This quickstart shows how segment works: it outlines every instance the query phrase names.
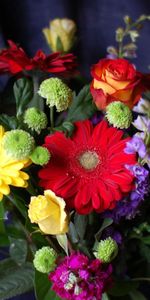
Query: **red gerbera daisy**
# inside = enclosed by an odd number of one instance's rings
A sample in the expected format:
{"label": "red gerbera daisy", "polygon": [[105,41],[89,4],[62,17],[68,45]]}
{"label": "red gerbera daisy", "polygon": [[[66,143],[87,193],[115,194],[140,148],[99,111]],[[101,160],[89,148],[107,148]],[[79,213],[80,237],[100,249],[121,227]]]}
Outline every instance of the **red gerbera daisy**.
{"label": "red gerbera daisy", "polygon": [[106,121],[100,122],[94,129],[90,121],[82,121],[76,123],[76,129],[72,137],[67,139],[63,133],[57,132],[52,135],[46,136],[45,145],[52,155],[50,161],[39,173],[39,177],[41,178],[40,185],[46,189],[51,189],[58,195],[64,198],[68,207],[72,207],[76,209],[79,214],[87,214],[93,211],[101,212],[107,209],[111,209],[115,207],[116,201],[118,201],[133,188],[134,178],[130,171],[125,168],[125,164],[132,165],[136,163],[135,155],[131,154],[125,154],[124,149],[129,138],[122,139],[123,135],[123,131],[108,126]]}
{"label": "red gerbera daisy", "polygon": [[34,70],[36,69],[41,71],[50,73],[66,75],[71,74],[76,74],[76,69],[77,65],[76,58],[73,54],[60,55],[60,53],[58,52],[48,55],[47,55],[42,51],[41,50],[37,51],[34,57],[30,59],[22,48],[17,46],[14,42],[8,40],[9,48],[1,51],[0,56],[0,74],[6,73],[17,74],[21,72],[26,71]]}

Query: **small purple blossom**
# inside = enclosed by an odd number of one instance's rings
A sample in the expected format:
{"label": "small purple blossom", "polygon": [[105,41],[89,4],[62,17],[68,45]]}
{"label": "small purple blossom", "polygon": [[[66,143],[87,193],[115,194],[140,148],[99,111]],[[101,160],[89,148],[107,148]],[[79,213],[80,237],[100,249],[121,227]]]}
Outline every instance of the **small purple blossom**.
{"label": "small purple blossom", "polygon": [[137,105],[135,107],[134,105],[133,111],[141,114],[147,114],[150,110],[150,102],[148,100],[141,98]]}
{"label": "small purple blossom", "polygon": [[121,245],[122,243],[122,236],[120,232],[113,228],[115,227],[112,226],[107,227],[103,232],[102,235],[101,239],[102,237],[102,240],[107,238],[110,237],[114,240],[115,240],[118,245]]}
{"label": "small purple blossom", "polygon": [[144,158],[146,154],[146,147],[142,139],[139,137],[135,135],[134,135],[132,139],[128,142],[126,144],[125,153],[129,154],[133,154],[137,152],[141,158]]}
{"label": "small purple blossom", "polygon": [[126,165],[126,168],[131,171],[131,174],[132,172],[134,176],[140,180],[138,181],[145,181],[149,174],[149,171],[142,166],[138,164],[132,166],[130,165]]}
{"label": "small purple blossom", "polygon": [[101,299],[102,295],[106,288],[110,286],[112,282],[111,276],[112,272],[112,265],[104,265],[97,259],[91,260],[83,254],[78,253],[74,253],[70,256],[67,256],[49,276],[49,280],[52,281],[52,288],[61,298],[69,300],[86,300]]}
{"label": "small purple blossom", "polygon": [[138,116],[137,118],[133,123],[134,126],[139,130],[143,132],[147,132],[150,133],[150,119],[144,116]]}
{"label": "small purple blossom", "polygon": [[135,172],[136,176],[135,188],[130,194],[130,195],[126,197],[117,203],[117,206],[112,210],[105,213],[104,212],[104,217],[109,217],[113,219],[114,223],[119,223],[122,218],[128,219],[132,219],[133,218],[139,213],[139,209],[142,203],[145,199],[145,196],[149,194],[150,190],[149,183],[149,173],[144,167],[138,166],[136,167],[138,168],[134,168],[133,172]]}

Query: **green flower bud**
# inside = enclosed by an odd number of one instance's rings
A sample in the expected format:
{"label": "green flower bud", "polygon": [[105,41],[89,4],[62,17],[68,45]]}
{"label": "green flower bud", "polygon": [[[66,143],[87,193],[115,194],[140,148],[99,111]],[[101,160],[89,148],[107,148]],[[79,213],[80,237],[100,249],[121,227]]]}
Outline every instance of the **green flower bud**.
{"label": "green flower bud", "polygon": [[8,156],[10,156],[10,157],[18,160],[22,160],[28,158],[32,152],[34,148],[34,139],[29,133],[25,131],[20,129],[15,129],[17,130],[13,130],[6,132],[3,138],[3,146]]}
{"label": "green flower bud", "polygon": [[106,107],[106,118],[108,119],[109,123],[113,125],[115,127],[122,129],[127,128],[131,125],[132,119],[132,113],[130,109],[126,105],[119,101],[115,101],[111,103]]}
{"label": "green flower bud", "polygon": [[39,95],[46,99],[46,102],[49,107],[57,106],[56,107],[58,112],[66,110],[69,106],[72,100],[73,96],[72,90],[61,80],[58,78],[50,78],[45,80],[41,83],[39,91],[38,90]]}
{"label": "green flower bud", "polygon": [[30,107],[32,108],[27,109],[24,116],[24,123],[26,123],[30,129],[34,130],[38,133],[40,133],[42,129],[46,128],[47,124],[48,123],[46,114],[38,109],[34,107]]}
{"label": "green flower bud", "polygon": [[34,164],[43,165],[47,164],[50,159],[50,154],[47,148],[41,146],[37,146],[39,147],[36,147],[30,156],[30,158]]}
{"label": "green flower bud", "polygon": [[106,239],[99,242],[95,253],[94,254],[96,258],[100,260],[104,263],[109,263],[117,256],[118,252],[118,246],[115,240],[114,240],[110,237]]}
{"label": "green flower bud", "polygon": [[56,266],[57,252],[56,254],[55,250],[47,246],[48,247],[43,247],[37,251],[36,250],[35,256],[33,262],[35,269],[42,273],[48,273],[54,270]]}

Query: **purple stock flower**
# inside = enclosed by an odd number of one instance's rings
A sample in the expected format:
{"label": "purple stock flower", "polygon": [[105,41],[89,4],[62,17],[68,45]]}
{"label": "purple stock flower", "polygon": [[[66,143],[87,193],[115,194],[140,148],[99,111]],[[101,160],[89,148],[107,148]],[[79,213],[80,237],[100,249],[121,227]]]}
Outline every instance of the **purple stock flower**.
{"label": "purple stock flower", "polygon": [[122,236],[120,232],[113,228],[115,227],[112,226],[107,227],[103,232],[102,235],[102,240],[107,238],[110,237],[114,240],[115,240],[118,245],[121,245],[122,243]]}
{"label": "purple stock flower", "polygon": [[110,286],[112,282],[111,276],[112,272],[112,265],[103,265],[100,260],[97,259],[91,260],[83,254],[77,253],[73,253],[72,255],[65,257],[63,261],[58,266],[49,276],[49,280],[52,281],[52,288],[61,298],[69,300],[94,300],[101,299],[102,295],[106,288]]}
{"label": "purple stock flower", "polygon": [[144,158],[146,154],[146,147],[142,139],[139,137],[135,135],[134,135],[132,139],[128,142],[126,144],[125,153],[130,154],[132,154],[137,152],[141,158]]}
{"label": "purple stock flower", "polygon": [[137,105],[135,107],[134,105],[133,111],[141,114],[148,114],[150,110],[150,101],[145,99],[141,98]]}
{"label": "purple stock flower", "polygon": [[133,123],[134,126],[139,130],[143,132],[149,132],[150,134],[150,119],[148,117],[142,116],[138,116],[137,118]]}
{"label": "purple stock flower", "polygon": [[112,210],[105,213],[104,214],[105,217],[109,217],[113,219],[114,223],[119,223],[119,222],[122,218],[129,219],[130,219],[134,218],[139,211],[140,206],[144,200],[146,195],[150,192],[149,181],[149,172],[143,167],[139,166],[135,166],[131,168],[136,177],[135,189],[131,192],[129,196],[124,198],[123,200],[118,202],[116,207]]}

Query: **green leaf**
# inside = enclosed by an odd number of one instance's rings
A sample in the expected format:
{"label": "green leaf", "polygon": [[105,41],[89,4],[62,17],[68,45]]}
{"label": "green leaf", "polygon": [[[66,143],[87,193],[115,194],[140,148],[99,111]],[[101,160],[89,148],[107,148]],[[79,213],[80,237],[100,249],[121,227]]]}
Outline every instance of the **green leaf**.
{"label": "green leaf", "polygon": [[105,218],[102,224],[102,225],[99,230],[96,234],[95,236],[96,240],[98,240],[99,241],[102,231],[113,223],[113,220],[110,218],[106,218],[106,220]]}
{"label": "green leaf", "polygon": [[141,239],[144,244],[149,245],[150,245],[150,237],[148,236],[146,237],[144,237]]}
{"label": "green leaf", "polygon": [[27,106],[29,104],[32,99],[33,95],[33,85],[32,81],[24,77],[19,79],[15,82],[13,89],[14,89],[14,95],[16,100],[17,116],[19,116],[23,113]]}
{"label": "green leaf", "polygon": [[107,294],[105,292],[102,296],[102,300],[109,300],[109,298]]}
{"label": "green leaf", "polygon": [[4,221],[5,217],[5,213],[4,209],[3,204],[4,203],[0,202],[0,246],[8,246],[9,244],[9,242],[5,228]]}
{"label": "green leaf", "polygon": [[59,244],[64,250],[67,255],[68,255],[68,242],[67,235],[66,234],[62,234],[60,235],[56,235],[56,238]]}
{"label": "green leaf", "polygon": [[146,245],[142,243],[140,245],[140,250],[142,257],[144,257],[148,262],[149,264],[150,262],[150,247],[149,247]]}
{"label": "green leaf", "polygon": [[16,193],[18,192],[10,192],[12,193],[7,196],[7,197],[17,208],[21,214],[24,218],[27,218],[27,208],[24,202],[23,197],[21,197]]}
{"label": "green leaf", "polygon": [[33,278],[34,274],[32,266],[32,264],[28,262],[21,267],[17,266],[14,261],[10,259],[7,259],[0,262],[0,299],[3,300],[9,299],[16,296],[27,292],[33,288]]}
{"label": "green leaf", "polygon": [[90,92],[90,86],[86,84],[77,96],[74,93],[74,98],[72,103],[68,111],[68,115],[67,116],[66,121],[74,122],[80,120],[88,119],[91,118],[96,111],[97,110],[96,107],[93,102],[92,96]]}
{"label": "green leaf", "polygon": [[27,249],[27,244],[26,240],[20,239],[18,239],[10,238],[10,245],[9,252],[11,257],[18,265],[22,265],[26,261],[27,253],[28,247]]}
{"label": "green leaf", "polygon": [[83,239],[85,235],[88,222],[88,216],[86,215],[80,215],[76,213],[75,215],[74,222],[76,230],[81,240]]}
{"label": "green leaf", "polygon": [[134,290],[138,287],[138,283],[136,282],[131,281],[127,280],[125,281],[115,281],[115,283],[113,287],[113,288],[110,289],[108,293],[109,294],[115,297],[119,297],[127,295],[130,292]]}
{"label": "green leaf", "polygon": [[133,291],[129,293],[130,296],[132,300],[147,300],[147,299],[142,293],[137,290],[133,290]]}
{"label": "green leaf", "polygon": [[75,244],[79,242],[79,237],[75,226],[72,221],[71,223],[70,221],[69,228],[69,236],[73,244],[74,243]]}
{"label": "green leaf", "polygon": [[58,51],[62,53],[64,50],[64,48],[61,40],[59,36],[57,38],[56,45],[57,51]]}
{"label": "green leaf", "polygon": [[4,234],[5,233],[4,220],[4,209],[3,204],[4,203],[0,202],[0,234]]}
{"label": "green leaf", "polygon": [[18,123],[17,118],[13,116],[9,116],[5,114],[1,114],[0,117],[0,123],[5,129],[6,130],[16,129],[18,125]]}
{"label": "green leaf", "polygon": [[51,284],[48,278],[48,275],[46,274],[41,273],[35,270],[35,274],[34,283],[36,298],[38,300],[48,300],[52,299],[55,300],[59,300],[58,296],[56,296],[55,292],[51,290]]}

